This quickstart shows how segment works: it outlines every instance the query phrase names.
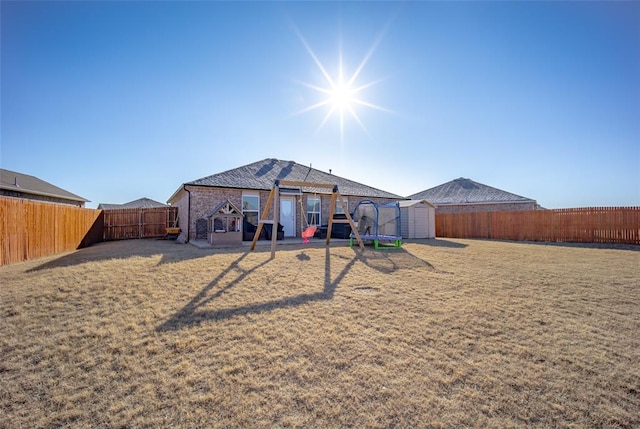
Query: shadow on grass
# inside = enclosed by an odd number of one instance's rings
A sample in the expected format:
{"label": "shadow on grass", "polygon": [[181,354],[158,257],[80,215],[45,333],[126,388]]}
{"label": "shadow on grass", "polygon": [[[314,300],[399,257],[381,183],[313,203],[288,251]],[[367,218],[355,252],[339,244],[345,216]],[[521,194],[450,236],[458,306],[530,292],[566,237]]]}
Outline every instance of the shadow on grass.
{"label": "shadow on grass", "polygon": [[[198,310],[203,306],[216,299],[223,293],[239,283],[254,271],[269,263],[270,259],[260,263],[249,269],[241,269],[238,264],[247,256],[248,252],[239,257],[217,276],[188,303],[172,317],[157,328],[157,332],[174,331],[186,327],[197,325],[207,321],[216,321],[242,315],[263,313],[286,307],[296,307],[314,301],[329,300],[333,298],[337,287],[358,260],[359,256],[355,254],[333,281],[331,271],[330,249],[328,246],[325,251],[325,263],[324,286],[323,290],[316,293],[307,293],[281,299],[239,307],[215,310]],[[212,290],[220,285],[222,279],[234,270],[238,271],[238,275],[214,293],[209,295]],[[311,258],[303,251],[296,257],[303,261]]]}
{"label": "shadow on grass", "polygon": [[507,243],[516,243],[537,245],[561,247],[580,248],[603,249],[623,250],[640,251],[640,245],[617,243],[591,243],[569,242],[555,242],[533,241],[522,241],[500,240],[490,240],[493,241],[497,241]]}
{"label": "shadow on grass", "polygon": [[435,270],[432,264],[414,255],[403,248],[398,248],[379,250],[372,250],[367,248],[359,256],[360,261],[369,267],[384,274],[392,274],[401,269],[426,268],[431,271]]}
{"label": "shadow on grass", "polygon": [[217,253],[243,253],[247,250],[240,247],[236,248],[214,249],[201,249],[188,244],[181,244],[171,240],[155,239],[133,239],[98,243],[90,247],[80,249],[48,261],[26,271],[33,272],[47,269],[79,265],[85,263],[119,259],[127,259],[133,257],[153,257],[161,255],[158,265],[166,264],[204,257]]}
{"label": "shadow on grass", "polygon": [[[224,293],[241,282],[250,274],[271,262],[271,258],[248,269],[241,268],[239,264],[250,252],[241,255],[219,274],[188,303],[172,317],[157,328],[158,332],[173,331],[211,321],[216,321],[242,315],[257,314],[288,307],[295,307],[315,301],[333,300],[337,287],[357,262],[363,263],[369,267],[384,274],[391,274],[403,269],[420,267],[430,270],[435,270],[431,264],[410,253],[403,249],[397,249],[392,252],[368,249],[361,251],[354,249],[354,255],[350,258],[340,255],[334,255],[334,258],[348,259],[347,265],[332,279],[331,259],[330,248],[326,247],[325,252],[324,289],[315,293],[307,293],[280,299],[238,307],[213,310],[203,310],[202,308],[219,297]],[[309,261],[311,257],[301,250],[295,257],[302,262]],[[234,271],[238,273],[231,280],[225,283],[223,279]],[[216,292],[210,293],[217,288]]]}
{"label": "shadow on grass", "polygon": [[[478,238],[467,238],[463,240],[482,241],[486,241],[510,243],[530,244],[537,245],[579,248],[608,249],[640,251],[640,245],[617,243],[591,243],[569,242],[556,242],[534,241],[507,240]],[[464,248],[468,246],[467,244],[455,242],[440,238],[433,239],[413,239],[403,240],[407,243],[411,243],[434,247],[453,248]]]}
{"label": "shadow on grass", "polygon": [[464,248],[468,246],[465,244],[446,240],[444,239],[436,238],[434,239],[414,239],[404,240],[408,243],[413,243],[418,244],[435,247],[458,248]]}

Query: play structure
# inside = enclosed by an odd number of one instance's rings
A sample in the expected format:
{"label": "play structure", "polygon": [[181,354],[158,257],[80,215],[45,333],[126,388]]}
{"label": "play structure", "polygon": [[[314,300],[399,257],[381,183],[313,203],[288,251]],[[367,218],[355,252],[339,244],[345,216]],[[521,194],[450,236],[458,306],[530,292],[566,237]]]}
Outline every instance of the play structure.
{"label": "play structure", "polygon": [[[364,245],[354,223],[345,206],[337,185],[331,184],[316,183],[301,181],[294,181],[276,180],[272,188],[255,232],[250,250],[254,250],[259,237],[262,230],[265,225],[277,225],[280,218],[279,212],[280,200],[280,186],[321,189],[330,189],[332,193],[327,231],[326,245],[330,244],[332,228],[334,223],[349,223],[353,232],[353,236],[350,240],[350,245],[353,246],[353,239],[355,238],[359,245],[360,249],[364,249]],[[346,219],[334,219],[334,214],[336,202],[340,204],[345,214]],[[310,227],[307,223],[307,227],[302,234],[306,242],[315,232],[315,227]],[[276,234],[272,234],[271,243],[271,259],[275,258],[276,242]],[[273,218],[269,220],[269,210],[273,205]]]}
{"label": "play structure", "polygon": [[[306,227],[301,233],[303,239],[303,243],[309,243],[309,238],[313,238],[317,230],[316,221],[316,216],[314,211],[312,218],[312,223],[311,225],[305,216],[303,217]],[[304,213],[304,210],[302,198],[299,199],[300,207],[300,213]],[[316,196],[314,193],[314,197]]]}
{"label": "play structure", "polygon": [[389,242],[395,247],[399,248],[402,244],[400,213],[400,208],[398,202],[381,204],[369,200],[365,200],[358,203],[353,212],[353,220],[356,224],[358,228],[354,228],[350,240],[352,246],[354,237],[359,234],[359,239],[373,242],[375,249],[380,249],[380,243]]}
{"label": "play structure", "polygon": [[242,242],[242,234],[241,227],[243,220],[243,215],[241,210],[227,199],[217,206],[206,215],[208,220],[207,235],[208,242],[213,245],[240,245]]}

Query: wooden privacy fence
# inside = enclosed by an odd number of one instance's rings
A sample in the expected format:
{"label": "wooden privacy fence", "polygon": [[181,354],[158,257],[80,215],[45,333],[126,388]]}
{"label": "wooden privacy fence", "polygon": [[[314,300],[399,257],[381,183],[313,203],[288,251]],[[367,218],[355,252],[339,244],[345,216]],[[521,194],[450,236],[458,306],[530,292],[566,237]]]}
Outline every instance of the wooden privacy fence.
{"label": "wooden privacy fence", "polygon": [[159,208],[148,208],[126,209],[104,210],[104,233],[103,237],[105,241],[114,240],[165,237],[167,227],[175,226],[177,219],[177,207],[161,207]]}
{"label": "wooden privacy fence", "polygon": [[476,238],[533,241],[603,243],[640,244],[640,207],[592,207],[549,210],[456,213],[436,214],[436,233],[437,237],[460,238]]}
{"label": "wooden privacy fence", "polygon": [[49,203],[6,197],[0,197],[0,238],[1,244],[0,265],[14,263],[74,250],[83,247],[102,241],[103,228],[101,210],[86,209],[62,204]]}

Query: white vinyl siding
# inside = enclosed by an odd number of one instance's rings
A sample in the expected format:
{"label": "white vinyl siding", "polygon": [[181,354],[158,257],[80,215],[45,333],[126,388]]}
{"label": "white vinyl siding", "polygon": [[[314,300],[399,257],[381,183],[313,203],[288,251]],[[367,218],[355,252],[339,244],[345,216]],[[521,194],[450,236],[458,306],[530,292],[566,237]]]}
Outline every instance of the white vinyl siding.
{"label": "white vinyl siding", "polygon": [[435,238],[435,207],[419,200],[412,201],[400,201],[401,221],[401,234],[403,238]]}

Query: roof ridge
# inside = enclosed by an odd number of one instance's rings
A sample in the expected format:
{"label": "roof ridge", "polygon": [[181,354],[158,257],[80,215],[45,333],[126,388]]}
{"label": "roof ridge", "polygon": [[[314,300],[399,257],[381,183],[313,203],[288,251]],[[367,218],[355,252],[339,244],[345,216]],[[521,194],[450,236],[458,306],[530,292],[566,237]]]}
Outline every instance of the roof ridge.
{"label": "roof ridge", "polygon": [[424,198],[437,204],[463,204],[517,202],[535,202],[535,200],[524,196],[507,191],[475,181],[469,178],[461,177],[411,195],[407,198]]}
{"label": "roof ridge", "polygon": [[484,187],[504,193],[516,196],[522,198],[529,199],[529,198],[507,191],[488,185],[478,182],[475,181],[471,179],[465,179],[474,183],[475,184],[480,185]]}

